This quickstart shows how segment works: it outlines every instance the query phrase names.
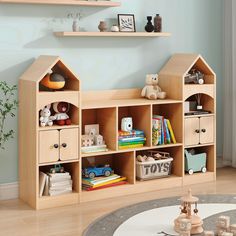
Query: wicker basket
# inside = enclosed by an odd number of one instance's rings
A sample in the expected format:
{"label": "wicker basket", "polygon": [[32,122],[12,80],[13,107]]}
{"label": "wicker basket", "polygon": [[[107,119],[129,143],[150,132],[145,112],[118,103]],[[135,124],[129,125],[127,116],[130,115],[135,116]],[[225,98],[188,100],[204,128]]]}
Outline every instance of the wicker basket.
{"label": "wicker basket", "polygon": [[148,162],[142,162],[136,161],[136,176],[138,180],[148,180],[153,179],[166,177],[170,176],[173,158],[171,158],[169,153],[165,152],[151,151],[149,151],[145,153],[144,154],[149,157],[153,157],[156,161]]}

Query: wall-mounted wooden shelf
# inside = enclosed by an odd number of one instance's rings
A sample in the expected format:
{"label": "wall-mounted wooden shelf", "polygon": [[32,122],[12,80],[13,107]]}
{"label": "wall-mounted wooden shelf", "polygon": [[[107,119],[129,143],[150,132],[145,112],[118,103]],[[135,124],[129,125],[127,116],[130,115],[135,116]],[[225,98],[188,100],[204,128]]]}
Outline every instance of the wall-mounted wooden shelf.
{"label": "wall-mounted wooden shelf", "polygon": [[161,32],[163,33],[156,33],[138,32],[54,32],[54,35],[58,37],[167,37],[172,35],[169,33]]}
{"label": "wall-mounted wooden shelf", "polygon": [[73,5],[91,7],[117,7],[121,6],[121,3],[119,2],[107,1],[88,1],[70,0],[0,0],[0,3],[4,3],[19,4],[32,4],[51,5]]}

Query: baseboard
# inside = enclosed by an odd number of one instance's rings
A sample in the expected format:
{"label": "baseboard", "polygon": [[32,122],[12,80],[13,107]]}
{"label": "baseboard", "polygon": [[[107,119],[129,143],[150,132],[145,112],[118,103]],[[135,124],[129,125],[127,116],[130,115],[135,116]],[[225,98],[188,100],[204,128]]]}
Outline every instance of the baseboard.
{"label": "baseboard", "polygon": [[17,199],[19,195],[18,190],[19,189],[18,182],[13,182],[15,183],[0,184],[0,200],[6,200],[13,199]]}

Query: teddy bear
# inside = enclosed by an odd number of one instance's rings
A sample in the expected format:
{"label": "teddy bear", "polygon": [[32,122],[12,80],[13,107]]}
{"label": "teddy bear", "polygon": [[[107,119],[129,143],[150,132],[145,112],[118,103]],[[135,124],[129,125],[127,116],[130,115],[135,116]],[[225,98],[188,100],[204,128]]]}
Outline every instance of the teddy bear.
{"label": "teddy bear", "polygon": [[161,99],[165,99],[166,97],[166,93],[165,91],[164,93],[158,85],[158,74],[148,74],[146,77],[146,86],[142,89],[141,96],[144,97],[145,97],[151,100]]}
{"label": "teddy bear", "polygon": [[55,102],[57,103],[53,103],[53,109],[55,113],[54,117],[56,121],[56,124],[60,126],[67,125],[71,125],[71,120],[68,115],[67,112],[68,112],[70,108],[70,104],[65,102]]}
{"label": "teddy bear", "polygon": [[51,105],[49,104],[50,105],[46,105],[40,112],[40,126],[43,127],[48,126],[52,126],[53,124],[53,120],[56,119],[52,116],[51,115],[51,110],[50,112]]}

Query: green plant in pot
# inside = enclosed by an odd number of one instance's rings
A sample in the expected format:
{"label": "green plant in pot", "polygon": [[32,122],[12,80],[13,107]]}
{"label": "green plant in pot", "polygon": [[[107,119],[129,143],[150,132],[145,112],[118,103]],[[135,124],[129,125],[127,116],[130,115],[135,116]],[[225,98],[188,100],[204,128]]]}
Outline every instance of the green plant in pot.
{"label": "green plant in pot", "polygon": [[6,124],[8,119],[15,116],[18,104],[18,102],[16,99],[17,86],[15,85],[10,85],[5,81],[0,81],[0,149],[4,149],[4,145],[12,138],[14,138],[14,130],[10,129],[11,130],[6,130]]}

